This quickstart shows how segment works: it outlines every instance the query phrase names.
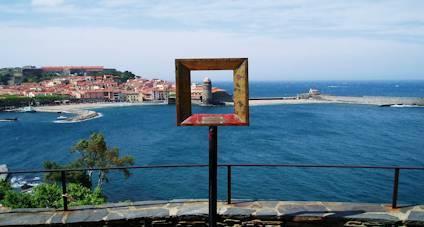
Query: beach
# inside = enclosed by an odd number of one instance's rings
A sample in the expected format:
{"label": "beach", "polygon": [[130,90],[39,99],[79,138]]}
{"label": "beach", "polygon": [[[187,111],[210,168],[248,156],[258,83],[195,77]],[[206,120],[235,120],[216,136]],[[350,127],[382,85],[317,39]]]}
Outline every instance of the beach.
{"label": "beach", "polygon": [[165,103],[133,103],[121,102],[119,103],[91,103],[71,104],[52,106],[42,106],[33,108],[38,112],[46,112],[63,113],[67,113],[75,115],[66,119],[60,120],[55,121],[55,123],[72,123],[84,121],[93,119],[101,117],[101,114],[91,109],[96,109],[112,107],[126,107],[131,106],[154,105],[162,105]]}

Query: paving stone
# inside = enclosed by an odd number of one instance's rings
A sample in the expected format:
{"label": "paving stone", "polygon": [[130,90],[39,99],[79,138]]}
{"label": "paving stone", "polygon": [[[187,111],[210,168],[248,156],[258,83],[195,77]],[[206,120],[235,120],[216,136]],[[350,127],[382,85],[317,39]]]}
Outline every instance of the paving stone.
{"label": "paving stone", "polygon": [[413,225],[424,225],[424,211],[411,211],[407,218],[405,222],[408,224]]}
{"label": "paving stone", "polygon": [[302,216],[300,215],[307,216],[321,216],[327,212],[327,210],[325,206],[313,204],[313,205],[292,204],[283,204],[285,205],[281,205],[278,207],[278,211],[281,215],[286,216]]}
{"label": "paving stone", "polygon": [[61,221],[65,219],[63,218],[66,217],[66,212],[57,212],[46,222],[49,224],[61,224],[65,222]]}
{"label": "paving stone", "polygon": [[132,206],[143,206],[158,205],[158,206],[161,205],[167,205],[168,203],[168,201],[162,200],[158,200],[156,201],[140,201],[134,202],[133,201]]}
{"label": "paving stone", "polygon": [[35,213],[8,213],[0,214],[0,226],[19,225],[23,226],[34,225],[42,225],[46,223],[54,214],[53,213],[45,212]]}
{"label": "paving stone", "polygon": [[275,206],[277,206],[279,202],[277,201],[258,201],[258,204],[263,208],[271,208],[273,209],[277,207]]}
{"label": "paving stone", "polygon": [[88,209],[92,209],[99,208],[93,205],[84,205],[82,206],[78,206],[69,208],[68,210],[81,210]]}
{"label": "paving stone", "polygon": [[384,223],[395,223],[401,221],[397,217],[390,215],[386,213],[378,213],[368,212],[366,213],[358,214],[345,216],[346,219],[351,219],[364,221],[371,222],[376,221]]}
{"label": "paving stone", "polygon": [[122,220],[126,220],[126,216],[122,213],[115,211],[109,211],[106,217],[104,217],[104,220],[107,221],[113,221]]}
{"label": "paving stone", "polygon": [[19,213],[32,213],[49,212],[55,212],[56,210],[52,208],[17,208],[12,210],[11,210],[8,212]]}
{"label": "paving stone", "polygon": [[[418,206],[405,207],[398,209],[391,209],[378,204],[352,203],[292,202],[268,201],[239,201],[238,203],[228,205],[223,202],[219,202],[218,212],[222,219],[220,226],[229,226],[253,225],[264,226],[268,225],[275,226],[285,220],[286,226],[341,226],[348,222],[365,226],[402,225],[402,221],[397,217],[406,218],[407,226],[424,226],[424,211]],[[208,203],[204,200],[198,202],[191,200],[173,200],[172,204],[165,201],[145,201],[130,203],[107,204],[99,207],[87,206],[74,208],[69,211],[53,211],[49,209],[20,209],[10,210],[6,213],[0,213],[0,225],[41,225],[46,224],[94,225],[104,225],[117,226],[128,225],[132,226],[149,225],[153,221],[156,226],[168,226],[172,225],[185,226],[199,226],[207,223]],[[176,217],[170,216],[170,210],[175,213]]]}
{"label": "paving stone", "polygon": [[96,206],[99,208],[112,208],[127,207],[132,205],[132,203],[130,202],[120,202],[116,203],[109,203]]}
{"label": "paving stone", "polygon": [[99,222],[103,220],[108,214],[107,210],[105,209],[98,209],[96,210],[80,210],[69,212],[67,212],[67,217],[65,221],[65,223],[70,224],[75,223],[94,222]]}
{"label": "paving stone", "polygon": [[200,205],[184,206],[182,207],[178,210],[176,215],[179,216],[184,216],[201,215],[208,215],[208,205],[204,204],[206,205]]}
{"label": "paving stone", "polygon": [[232,202],[231,206],[235,207],[244,208],[251,208],[256,206],[258,207],[261,205],[257,203],[256,203],[253,201],[242,201],[238,202]]}
{"label": "paving stone", "polygon": [[231,208],[227,208],[223,213],[219,213],[222,215],[225,216],[230,216],[234,218],[242,218],[250,216],[256,211],[253,209],[242,208],[230,207]]}
{"label": "paving stone", "polygon": [[132,210],[128,210],[123,214],[125,215],[127,219],[147,218],[160,218],[169,217],[169,210],[164,208],[158,208],[154,209],[142,209]]}
{"label": "paving stone", "polygon": [[276,209],[266,208],[262,208],[264,209],[260,209],[256,211],[255,216],[260,217],[274,216],[278,216],[278,213]]}
{"label": "paving stone", "polygon": [[346,211],[365,212],[384,212],[388,210],[389,209],[379,204],[359,203],[321,203],[330,211],[337,211],[335,212],[342,211]]}

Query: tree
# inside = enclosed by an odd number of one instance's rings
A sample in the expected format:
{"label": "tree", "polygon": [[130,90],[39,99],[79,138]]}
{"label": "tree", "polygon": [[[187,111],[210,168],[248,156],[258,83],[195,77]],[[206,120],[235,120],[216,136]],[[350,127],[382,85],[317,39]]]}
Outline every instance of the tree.
{"label": "tree", "polygon": [[133,72],[128,71],[124,71],[121,75],[119,79],[120,82],[123,83],[127,81],[129,79],[133,79],[135,78],[135,74],[131,73]]}
{"label": "tree", "polygon": [[[86,171],[67,171],[66,174],[66,178],[67,182],[72,183],[77,183],[83,185],[84,187],[91,188],[92,185],[89,176]],[[43,164],[44,168],[48,170],[57,169],[74,169],[83,168],[83,164],[78,161],[71,162],[70,164],[65,165],[61,165],[55,162],[51,161],[45,161]],[[45,175],[45,181],[51,183],[57,183],[61,182],[61,173],[59,172],[52,172]]]}
{"label": "tree", "polygon": [[[79,163],[85,168],[100,168],[119,167],[123,167],[133,165],[134,161],[133,157],[129,156],[120,157],[119,150],[118,148],[113,148],[107,147],[104,137],[101,133],[93,133],[89,139],[79,141],[73,148],[71,152],[75,153],[79,153],[81,157],[76,161]],[[108,182],[107,174],[110,170],[101,170],[99,171],[97,187],[102,188],[104,182]],[[129,177],[130,173],[128,169],[122,169],[121,171],[125,177]],[[92,176],[93,172],[89,170],[88,174],[91,181],[93,180]]]}
{"label": "tree", "polygon": [[13,77],[13,75],[9,73],[5,73],[7,74],[0,74],[0,85],[8,85],[9,83],[9,79],[10,81]]}

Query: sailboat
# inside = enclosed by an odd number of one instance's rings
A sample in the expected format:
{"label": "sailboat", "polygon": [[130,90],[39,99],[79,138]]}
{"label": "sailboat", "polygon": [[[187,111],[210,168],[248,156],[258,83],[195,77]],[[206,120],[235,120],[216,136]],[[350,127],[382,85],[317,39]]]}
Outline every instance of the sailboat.
{"label": "sailboat", "polygon": [[16,117],[12,118],[0,118],[0,122],[11,122],[16,121],[19,119]]}
{"label": "sailboat", "polygon": [[57,116],[57,120],[63,120],[67,119],[67,117],[62,115],[58,117]]}
{"label": "sailboat", "polygon": [[22,112],[29,113],[35,113],[36,111],[31,105],[30,103],[28,106],[23,108],[22,111]]}

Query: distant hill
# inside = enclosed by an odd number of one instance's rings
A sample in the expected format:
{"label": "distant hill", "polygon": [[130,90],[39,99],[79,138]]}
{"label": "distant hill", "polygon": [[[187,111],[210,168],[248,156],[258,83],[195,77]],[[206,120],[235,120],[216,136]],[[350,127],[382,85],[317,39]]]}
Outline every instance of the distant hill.
{"label": "distant hill", "polygon": [[[66,76],[67,74],[55,72],[43,72],[41,69],[33,67],[29,68],[21,67],[16,67],[12,68],[0,68],[0,85],[11,85],[24,83],[29,82],[35,82],[37,83],[45,80],[49,80],[53,78],[62,76]],[[104,69],[100,72],[94,72],[86,74],[70,74],[75,76],[79,76],[84,75],[91,76],[114,75],[114,80],[120,83],[126,82],[129,79],[134,79],[136,75],[129,71],[121,71],[114,69]]]}

